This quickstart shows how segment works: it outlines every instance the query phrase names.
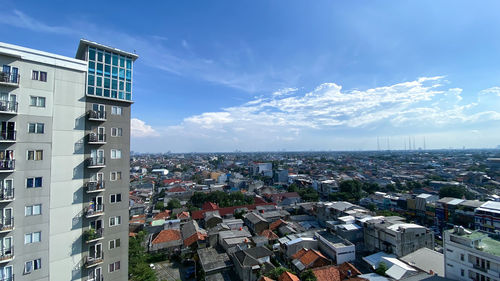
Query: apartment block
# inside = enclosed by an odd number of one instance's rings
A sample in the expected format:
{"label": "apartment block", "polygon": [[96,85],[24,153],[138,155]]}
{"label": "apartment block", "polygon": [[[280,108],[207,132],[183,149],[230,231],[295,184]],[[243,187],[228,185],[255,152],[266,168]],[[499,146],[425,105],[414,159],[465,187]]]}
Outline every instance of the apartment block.
{"label": "apartment block", "polygon": [[0,186],[0,240],[0,280],[75,280],[126,280],[128,276],[128,205],[130,126],[130,107],[132,103],[132,64],[138,56],[86,40],[80,40],[76,59],[0,42]]}
{"label": "apartment block", "polygon": [[500,279],[500,239],[496,236],[490,235],[477,231],[468,230],[460,226],[455,226],[454,228],[444,232],[445,277],[454,280],[464,280],[491,281]]}

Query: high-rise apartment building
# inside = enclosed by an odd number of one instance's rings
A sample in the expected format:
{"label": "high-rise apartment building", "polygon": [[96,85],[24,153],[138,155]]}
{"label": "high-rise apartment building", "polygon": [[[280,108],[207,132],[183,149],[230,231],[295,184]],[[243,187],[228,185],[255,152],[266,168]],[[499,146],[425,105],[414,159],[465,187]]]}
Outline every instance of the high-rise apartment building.
{"label": "high-rise apartment building", "polygon": [[132,103],[132,68],[137,55],[81,39],[75,59],[0,42],[0,265],[0,281],[19,280],[128,280],[128,206],[130,127],[130,107]]}

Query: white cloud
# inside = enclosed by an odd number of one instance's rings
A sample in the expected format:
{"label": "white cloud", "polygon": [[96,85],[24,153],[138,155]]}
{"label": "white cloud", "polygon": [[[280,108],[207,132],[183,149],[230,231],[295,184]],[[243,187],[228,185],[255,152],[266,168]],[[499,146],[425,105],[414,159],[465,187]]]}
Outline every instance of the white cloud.
{"label": "white cloud", "polygon": [[132,118],[131,121],[131,137],[139,138],[150,137],[154,137],[159,136],[158,132],[154,130],[151,126],[146,124],[145,122],[141,120],[136,118]]}

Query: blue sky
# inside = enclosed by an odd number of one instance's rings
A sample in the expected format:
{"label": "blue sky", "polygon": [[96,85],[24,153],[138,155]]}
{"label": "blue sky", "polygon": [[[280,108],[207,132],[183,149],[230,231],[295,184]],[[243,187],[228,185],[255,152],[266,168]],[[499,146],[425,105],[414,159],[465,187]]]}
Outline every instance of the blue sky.
{"label": "blue sky", "polygon": [[103,1],[70,2],[66,1],[34,2],[0,1],[1,41],[74,57],[80,37],[130,51],[136,51],[140,57],[135,63],[133,92],[135,101],[132,112],[132,150],[144,152],[180,152],[300,150],[358,150],[377,149],[377,137],[381,148],[404,149],[410,139],[421,148],[425,137],[427,148],[495,147],[500,144],[500,20],[498,1],[483,1],[480,5],[467,1],[164,1],[154,4],[129,5],[123,2]]}

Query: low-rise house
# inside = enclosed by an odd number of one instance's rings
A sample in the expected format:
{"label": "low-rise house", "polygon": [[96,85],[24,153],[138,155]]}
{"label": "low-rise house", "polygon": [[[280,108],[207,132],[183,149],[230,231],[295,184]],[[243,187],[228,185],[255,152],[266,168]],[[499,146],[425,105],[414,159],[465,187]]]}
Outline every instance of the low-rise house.
{"label": "low-rise house", "polygon": [[250,239],[252,236],[249,231],[244,228],[240,229],[242,230],[230,230],[220,231],[218,234],[218,243],[226,250],[237,245],[243,244],[245,245],[250,243]]}
{"label": "low-rise house", "polygon": [[443,254],[427,248],[421,248],[414,252],[400,258],[404,262],[418,269],[431,275],[437,275],[441,277],[445,277],[445,263]]}
{"label": "low-rise house", "polygon": [[300,281],[299,277],[294,274],[287,271],[285,271],[278,277],[278,281]]}
{"label": "low-rise house", "polygon": [[308,269],[330,265],[331,261],[318,251],[313,249],[307,249],[303,248],[293,255],[292,256],[292,263],[296,270],[300,272]]}
{"label": "low-rise house", "polygon": [[191,218],[189,212],[184,211],[177,214],[177,218],[181,220],[183,222],[187,221]]}
{"label": "low-rise house", "polygon": [[149,246],[149,251],[154,252],[160,252],[158,251],[167,252],[172,252],[180,250],[182,245],[183,245],[183,241],[179,230],[171,229],[163,230],[158,233],[152,240]]}
{"label": "low-rise house", "polygon": [[244,217],[244,221],[245,223],[252,232],[256,234],[260,233],[264,230],[269,228],[269,222],[257,213],[252,212],[247,214]]}
{"label": "low-rise house", "polygon": [[265,211],[259,214],[268,222],[271,223],[280,219],[284,219],[284,220],[288,219],[288,218],[290,214],[285,210],[274,210],[270,211]]}
{"label": "low-rise house", "polygon": [[198,258],[207,279],[209,276],[229,270],[233,267],[233,264],[227,253],[222,253],[213,248],[206,248],[197,250]]}
{"label": "low-rise house", "polygon": [[196,222],[197,221],[190,221],[180,226],[182,227],[181,228],[181,232],[183,240],[184,246],[187,247],[195,247],[202,248],[206,246],[207,235],[206,231],[200,228]]}
{"label": "low-rise house", "polygon": [[222,224],[224,224],[228,226],[230,230],[238,230],[242,228],[243,228],[244,223],[242,219],[223,219]]}
{"label": "low-rise house", "polygon": [[268,272],[275,268],[270,261],[270,259],[272,252],[265,247],[256,247],[237,251],[232,254],[232,259],[234,264],[234,268],[238,275],[241,280],[246,281],[255,281],[259,276]]}
{"label": "low-rise house", "polygon": [[313,249],[317,250],[318,248],[318,241],[315,239],[311,237],[296,237],[298,238],[291,239],[285,238],[289,241],[284,242],[282,245],[282,249],[286,257],[290,257],[294,254],[298,252],[301,248]]}
{"label": "low-rise house", "polygon": [[271,201],[277,204],[278,205],[293,205],[301,202],[301,200],[300,195],[296,192],[289,192],[285,193],[281,193],[271,194],[270,197]]}
{"label": "low-rise house", "polygon": [[204,213],[204,227],[207,229],[209,229],[216,226],[218,224],[222,222],[222,219],[218,211],[211,211],[213,212],[208,212]]}

